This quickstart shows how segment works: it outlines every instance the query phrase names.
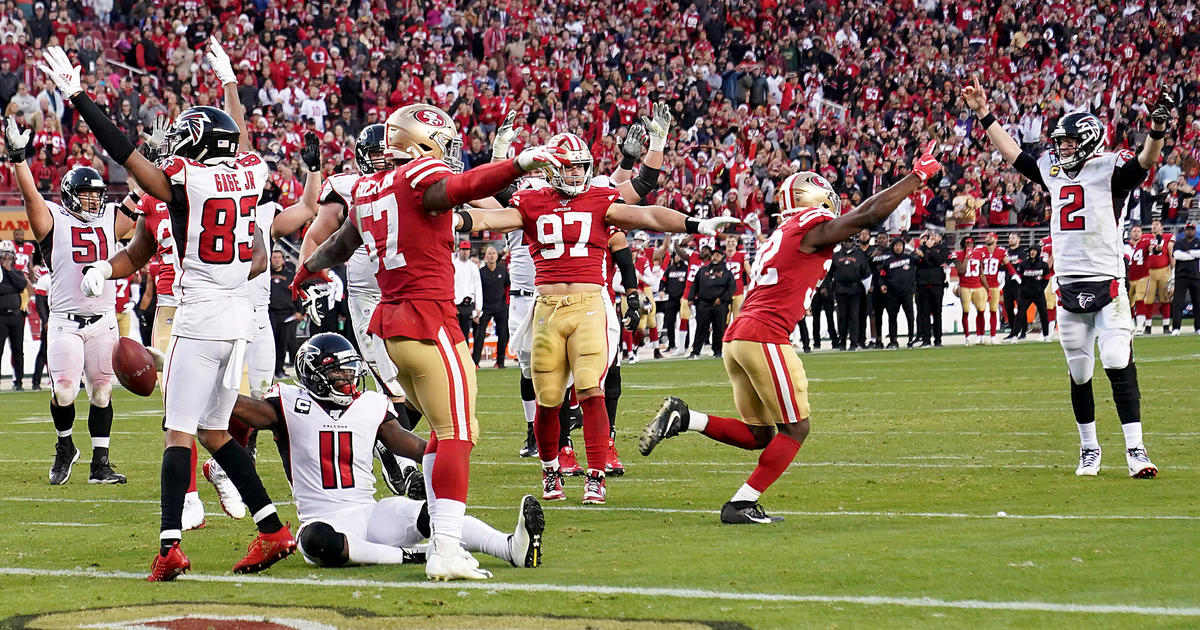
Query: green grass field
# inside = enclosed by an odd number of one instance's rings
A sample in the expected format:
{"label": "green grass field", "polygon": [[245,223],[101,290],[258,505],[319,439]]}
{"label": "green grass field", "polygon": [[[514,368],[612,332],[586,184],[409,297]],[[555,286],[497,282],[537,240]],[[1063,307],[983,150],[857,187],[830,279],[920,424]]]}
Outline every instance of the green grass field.
{"label": "green grass field", "polygon": [[[86,453],[66,487],[46,484],[54,439],[43,393],[7,394],[0,397],[0,616],[0,626],[17,626],[44,612],[87,611],[40,621],[46,628],[188,612],[217,617],[256,611],[321,627],[461,627],[1042,628],[1196,628],[1200,622],[1200,473],[1195,406],[1200,376],[1200,337],[1154,338],[1136,341],[1147,446],[1162,475],[1151,481],[1129,479],[1107,381],[1098,366],[1095,391],[1105,468],[1097,479],[1074,477],[1078,440],[1072,419],[1061,350],[1057,343],[805,356],[813,408],[812,433],[793,467],[761,500],[768,510],[787,519],[770,527],[721,526],[715,513],[753,468],[757,456],[690,434],[664,442],[649,459],[636,454],[637,435],[667,393],[681,396],[697,409],[734,416],[728,384],[719,360],[647,362],[625,368],[618,443],[629,473],[610,482],[607,508],[580,507],[580,477],[568,483],[569,502],[547,506],[544,567],[522,571],[482,557],[495,577],[487,583],[428,584],[419,565],[318,571],[295,556],[256,577],[229,574],[254,528],[221,515],[211,488],[201,480],[209,526],[184,537],[194,571],[174,584],[142,582],[157,544],[160,414],[158,399],[117,394],[112,458],[131,481],[115,488],[87,485]],[[519,497],[538,488],[537,467],[515,455],[524,432],[514,369],[479,373],[481,441],[475,452],[469,511],[505,531],[512,526]],[[264,438],[257,467],[276,502],[290,501],[277,453]],[[75,441],[86,449],[86,405],[80,402]],[[92,610],[155,604],[127,611]],[[280,513],[296,524],[290,503]]]}

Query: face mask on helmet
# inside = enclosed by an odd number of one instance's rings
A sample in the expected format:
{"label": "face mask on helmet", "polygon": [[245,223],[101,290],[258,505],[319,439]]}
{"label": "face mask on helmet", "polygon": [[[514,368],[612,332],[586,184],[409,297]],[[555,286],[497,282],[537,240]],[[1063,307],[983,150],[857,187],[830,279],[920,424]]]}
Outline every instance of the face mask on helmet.
{"label": "face mask on helmet", "polygon": [[[297,352],[297,379],[312,397],[340,407],[348,406],[360,395],[365,385],[365,366],[363,360],[343,338],[340,343],[330,343],[324,339],[318,339],[316,344],[311,340],[303,345]],[[336,337],[333,333],[325,333]]]}
{"label": "face mask on helmet", "polygon": [[568,196],[576,196],[588,190],[591,184],[593,167],[590,157],[585,160],[572,156],[571,162],[567,166],[549,169],[548,178],[552,186],[557,190]]}
{"label": "face mask on helmet", "polygon": [[107,190],[106,185],[97,172],[92,169],[80,167],[69,172],[64,177],[60,189],[62,204],[70,213],[82,220],[89,222],[97,220],[103,216],[104,210],[105,197]]}
{"label": "face mask on helmet", "polygon": [[1103,139],[1103,129],[1099,119],[1093,115],[1084,113],[1073,113],[1063,117],[1051,133],[1051,140],[1054,147],[1053,153],[1059,167],[1068,170],[1074,170],[1079,168],[1100,150]]}

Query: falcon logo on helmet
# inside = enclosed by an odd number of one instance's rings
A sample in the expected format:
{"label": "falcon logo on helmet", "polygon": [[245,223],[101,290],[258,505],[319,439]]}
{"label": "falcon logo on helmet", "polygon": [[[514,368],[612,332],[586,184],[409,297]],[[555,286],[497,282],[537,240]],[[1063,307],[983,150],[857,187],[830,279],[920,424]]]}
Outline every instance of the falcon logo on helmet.
{"label": "falcon logo on helmet", "polygon": [[335,333],[321,333],[312,337],[297,349],[295,362],[298,382],[315,398],[342,407],[348,406],[360,395],[365,384],[365,367],[362,359],[346,339]]}
{"label": "falcon logo on helmet", "polygon": [[457,129],[449,116],[438,108],[424,104],[414,104],[402,108],[389,115],[385,124],[385,143],[384,156],[388,159],[406,162],[421,157],[431,157],[442,160],[456,172],[462,172],[463,164],[461,159],[462,141]]}
{"label": "falcon logo on helmet", "polygon": [[[1100,151],[1105,136],[1104,125],[1097,116],[1087,112],[1076,112],[1061,117],[1050,135],[1054,146],[1052,153],[1061,169],[1070,171],[1079,168]],[[1073,140],[1075,143],[1073,147],[1063,145],[1063,140]]]}
{"label": "falcon logo on helmet", "polygon": [[360,132],[355,142],[355,160],[362,175],[371,174],[386,169],[386,160],[385,156],[386,144],[385,125],[378,123],[365,126]]}
{"label": "falcon logo on helmet", "polygon": [[819,174],[809,171],[803,171],[791,175],[784,180],[780,187],[781,201],[781,217],[787,217],[815,207],[823,208],[836,216],[840,215],[841,207],[841,199],[828,181]]}
{"label": "falcon logo on helmet", "polygon": [[593,175],[593,158],[587,145],[577,135],[570,133],[560,133],[551,137],[547,145],[552,148],[557,148],[566,153],[569,163],[566,167],[546,167],[546,177],[553,188],[568,196],[576,196],[585,192],[590,188]]}
{"label": "falcon logo on helmet", "polygon": [[197,106],[184,111],[172,125],[164,139],[164,144],[167,148],[167,153],[201,162],[231,157],[237,154],[240,142],[241,131],[236,122],[225,111],[209,106]]}

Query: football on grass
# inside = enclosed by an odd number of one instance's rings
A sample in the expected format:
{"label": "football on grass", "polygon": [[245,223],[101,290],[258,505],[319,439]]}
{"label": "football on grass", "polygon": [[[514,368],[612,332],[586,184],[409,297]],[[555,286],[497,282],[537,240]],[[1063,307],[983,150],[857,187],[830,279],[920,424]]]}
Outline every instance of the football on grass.
{"label": "football on grass", "polygon": [[113,351],[112,362],[114,371],[121,385],[131,392],[141,396],[148,396],[152,394],[157,382],[157,376],[154,359],[148,350],[140,343],[130,337],[120,337]]}

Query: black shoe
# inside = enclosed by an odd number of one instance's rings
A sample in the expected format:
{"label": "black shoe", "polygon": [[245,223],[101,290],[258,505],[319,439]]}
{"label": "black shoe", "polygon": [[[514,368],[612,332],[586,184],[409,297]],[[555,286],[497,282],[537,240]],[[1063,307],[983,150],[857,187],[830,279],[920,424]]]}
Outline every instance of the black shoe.
{"label": "black shoe", "polygon": [[531,426],[527,431],[527,436],[523,445],[518,452],[519,457],[526,458],[537,457],[539,453],[537,444]]}
{"label": "black shoe", "polygon": [[654,418],[645,428],[639,440],[639,452],[644,456],[649,455],[656,445],[663,440],[677,435],[686,430],[688,425],[689,411],[686,403],[677,397],[672,396],[667,398]]}
{"label": "black shoe", "polygon": [[282,380],[288,378],[288,376],[285,372],[279,371],[281,372],[276,372],[274,376],[276,380]]}
{"label": "black shoe", "polygon": [[818,341],[813,344],[813,349],[817,349],[817,350],[821,349],[821,343]]}
{"label": "black shoe", "polygon": [[[713,358],[723,358],[723,355],[720,353],[715,353],[713,356]],[[805,349],[806,352],[809,352],[807,351],[809,350]]]}
{"label": "black shoe", "polygon": [[[805,354],[809,354],[812,351],[810,347],[806,346],[803,347],[803,351]],[[819,345],[818,348],[819,350]]]}
{"label": "black shoe", "polygon": [[661,349],[656,347],[653,352],[653,358],[656,359],[661,359],[663,358],[662,351]]}
{"label": "black shoe", "polygon": [[919,344],[919,347],[925,348],[926,347],[930,347],[932,344],[927,340],[923,341]]}
{"label": "black shoe", "polygon": [[423,474],[415,465],[406,470],[406,476],[404,482],[404,489],[403,496],[415,501],[425,501],[427,497]]}
{"label": "black shoe", "polygon": [[42,389],[40,383],[35,383],[31,386],[32,391],[41,391]]}
{"label": "black shoe", "polygon": [[127,482],[126,476],[115,472],[110,463],[107,455],[103,455],[98,458],[94,458],[90,467],[89,484],[122,484]]}
{"label": "black shoe", "polygon": [[21,383],[14,383],[12,387],[12,391],[16,392],[20,392],[24,391],[24,389]]}
{"label": "black shoe", "polygon": [[70,477],[73,465],[80,458],[80,451],[74,445],[69,443],[65,444],[60,442],[56,444],[55,448],[56,452],[55,459],[49,474],[49,480],[51,485],[62,485],[66,483]]}
{"label": "black shoe", "polygon": [[1144,328],[1143,334],[1147,335],[1151,335],[1152,333],[1152,326],[1147,325]]}
{"label": "black shoe", "polygon": [[783,517],[770,516],[765,513],[761,505],[752,501],[729,501],[724,504],[721,510],[720,517],[721,522],[727,524],[767,524],[784,520]]}
{"label": "black shoe", "polygon": [[408,474],[401,466],[394,456],[380,441],[376,441],[374,447],[374,455],[381,463],[383,479],[389,490],[398,496],[404,496],[406,488],[405,482]]}
{"label": "black shoe", "polygon": [[497,369],[505,369],[506,367],[504,363],[502,362],[498,362],[500,363],[496,363],[494,367]]}
{"label": "black shoe", "polygon": [[895,341],[891,341],[886,347],[886,349],[892,350],[893,349],[898,349],[899,347],[898,343]]}
{"label": "black shoe", "polygon": [[942,347],[942,345],[943,345],[941,340],[938,340],[933,343],[934,347]]}
{"label": "black shoe", "polygon": [[[847,350],[852,352],[860,350],[859,346],[855,344],[851,344],[848,348]],[[841,350],[840,346],[838,349]]]}

